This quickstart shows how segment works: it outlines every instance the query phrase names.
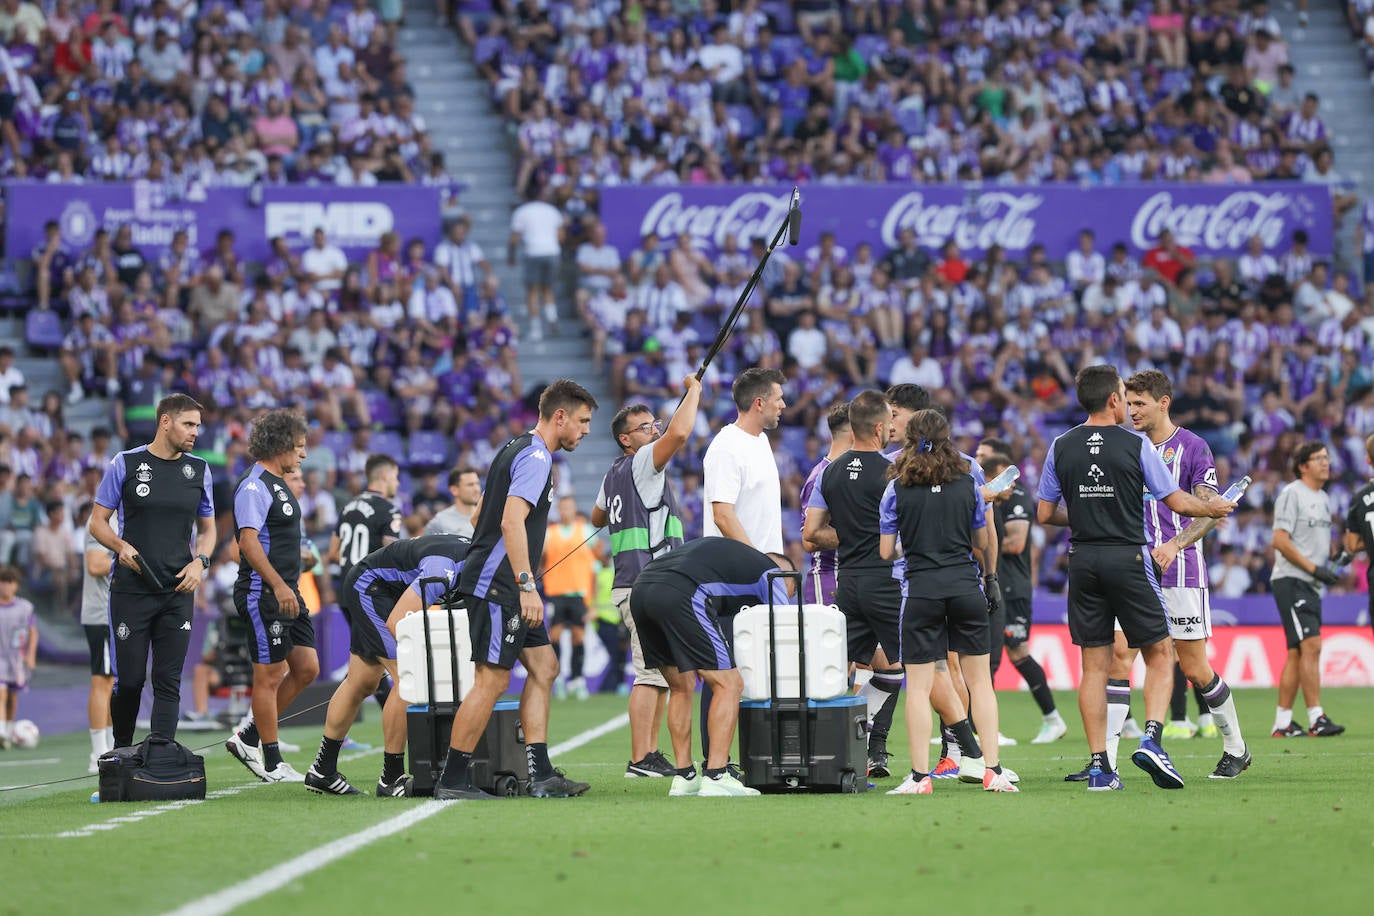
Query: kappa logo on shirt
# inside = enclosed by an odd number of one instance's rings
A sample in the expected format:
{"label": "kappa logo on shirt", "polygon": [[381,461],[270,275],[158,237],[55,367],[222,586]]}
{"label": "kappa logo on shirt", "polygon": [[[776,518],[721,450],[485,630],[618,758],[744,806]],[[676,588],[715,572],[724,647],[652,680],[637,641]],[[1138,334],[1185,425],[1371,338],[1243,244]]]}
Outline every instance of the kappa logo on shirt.
{"label": "kappa logo on shirt", "polygon": [[1087,440],[1088,449],[1090,454],[1095,455],[1100,454],[1100,450],[1104,440],[1100,433],[1093,432]]}
{"label": "kappa logo on shirt", "polygon": [[1363,497],[1363,503],[1367,506],[1374,506],[1374,491],[1372,491]]}
{"label": "kappa logo on shirt", "polygon": [[144,483],[150,482],[152,478],[152,474],[150,466],[145,463],[140,463],[136,470],[136,478],[139,482]]}
{"label": "kappa logo on shirt", "polygon": [[244,490],[256,492],[259,489],[258,484],[254,481],[250,481],[245,484]]}

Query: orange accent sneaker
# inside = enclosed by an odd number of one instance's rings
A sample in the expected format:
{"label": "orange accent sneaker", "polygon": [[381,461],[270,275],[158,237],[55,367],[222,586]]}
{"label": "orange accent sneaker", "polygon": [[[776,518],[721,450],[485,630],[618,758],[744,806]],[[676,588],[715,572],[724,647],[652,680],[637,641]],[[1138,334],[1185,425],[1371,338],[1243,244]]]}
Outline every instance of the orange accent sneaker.
{"label": "orange accent sneaker", "polygon": [[935,769],[929,776],[933,779],[957,779],[959,774],[960,763],[949,757],[945,757],[940,760]]}
{"label": "orange accent sneaker", "polygon": [[989,767],[985,770],[982,782],[984,790],[990,792],[1009,792],[1014,793],[1019,792],[1019,788],[1013,784],[1006,773],[996,773]]}
{"label": "orange accent sneaker", "polygon": [[915,780],[912,773],[908,772],[902,783],[896,788],[887,792],[888,795],[933,795],[933,784],[929,775],[919,780]]}

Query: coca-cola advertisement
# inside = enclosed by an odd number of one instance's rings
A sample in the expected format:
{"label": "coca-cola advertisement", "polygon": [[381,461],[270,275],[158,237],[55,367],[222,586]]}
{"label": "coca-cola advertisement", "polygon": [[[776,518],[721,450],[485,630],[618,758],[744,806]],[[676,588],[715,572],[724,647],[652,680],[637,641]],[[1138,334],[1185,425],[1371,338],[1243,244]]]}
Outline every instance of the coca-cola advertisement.
{"label": "coca-cola advertisement", "polygon": [[[901,230],[914,229],[919,245],[935,251],[952,239],[965,255],[978,256],[996,244],[1016,259],[1037,242],[1052,260],[1060,260],[1077,247],[1080,230],[1093,229],[1100,251],[1122,241],[1137,256],[1152,248],[1162,229],[1172,229],[1176,241],[1202,257],[1240,255],[1256,234],[1270,250],[1286,251],[1295,229],[1307,230],[1310,250],[1321,256],[1332,252],[1332,205],[1327,187],[1280,182],[1251,185],[1156,184],[1098,188],[1062,186],[1017,187],[994,185],[810,185],[802,187],[802,247],[814,246],[820,233],[829,230],[848,249],[867,241],[878,254],[896,246]],[[610,187],[603,189],[601,210],[610,243],[627,252],[640,245],[643,236],[653,231],[666,243],[687,232],[701,250],[711,255],[732,235],[743,249],[755,235],[771,240],[787,213],[792,188],[780,186],[688,186]]]}

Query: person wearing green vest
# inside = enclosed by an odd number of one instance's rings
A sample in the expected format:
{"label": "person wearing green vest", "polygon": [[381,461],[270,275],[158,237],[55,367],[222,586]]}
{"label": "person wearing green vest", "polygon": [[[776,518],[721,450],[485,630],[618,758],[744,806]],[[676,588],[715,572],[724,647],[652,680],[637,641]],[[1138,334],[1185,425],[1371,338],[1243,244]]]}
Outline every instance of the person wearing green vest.
{"label": "person wearing green vest", "polygon": [[610,658],[598,690],[599,693],[620,693],[628,697],[629,689],[624,683],[624,666],[628,637],[621,615],[612,598],[614,569],[610,563],[604,564],[598,561],[595,566],[594,593],[592,597],[592,611],[595,618],[597,636],[607,651]]}
{"label": "person wearing green vest", "polygon": [[646,404],[632,404],[621,409],[612,420],[611,433],[622,452],[604,479],[592,513],[592,524],[608,527],[614,569],[612,599],[629,632],[635,678],[629,701],[632,753],[625,777],[672,777],[676,769],[657,748],[668,690],[667,682],[656,669],[647,669],[629,606],[632,584],[650,560],[683,544],[683,527],[675,496],[666,474],[668,462],[687,443],[696,422],[702,385],[694,374],[684,379],[684,396],[665,431]]}

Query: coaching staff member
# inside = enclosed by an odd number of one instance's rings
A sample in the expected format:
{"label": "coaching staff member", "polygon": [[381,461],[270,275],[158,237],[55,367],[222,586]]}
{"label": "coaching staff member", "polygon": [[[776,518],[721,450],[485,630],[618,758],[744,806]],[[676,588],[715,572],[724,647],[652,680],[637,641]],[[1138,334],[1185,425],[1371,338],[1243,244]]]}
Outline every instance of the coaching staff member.
{"label": "coaching staff member", "polygon": [[313,625],[300,591],[302,520],[299,503],[286,479],[305,460],[307,427],[303,418],[289,409],[267,411],[253,423],[248,449],[256,463],[241,477],[235,489],[234,527],[238,534],[240,565],[233,598],[237,614],[251,625],[253,663],[252,722],[227,740],[225,748],[259,778],[269,782],[304,782],[305,776],[281,759],[278,743],[278,716],[315,679],[319,669]]}
{"label": "coaching staff member", "polygon": [[619,410],[611,422],[611,433],[622,453],[604,478],[591,515],[593,525],[608,528],[614,573],[611,597],[629,632],[635,678],[628,702],[632,749],[626,777],[668,777],[676,771],[657,746],[669,686],[661,673],[646,666],[631,607],[632,588],[640,572],[653,559],[684,544],[682,518],[667,472],[669,461],[686,445],[698,417],[701,383],[693,374],[683,379],[684,397],[664,431],[647,404],[631,404]]}
{"label": "coaching staff member", "polygon": [[[661,671],[670,686],[667,717],[676,763],[670,796],[738,797],[759,795],[758,790],[744,786],[728,768],[728,757],[733,744],[744,685],[724,630],[743,606],[767,603],[786,604],[795,582],[789,577],[769,577],[778,568],[791,572],[791,563],[782,555],[764,553],[722,538],[703,538],[689,543],[650,562],[640,574],[629,603],[638,621],[646,664]],[[698,778],[691,756],[691,705],[697,674],[712,687],[712,701],[702,726],[712,732],[711,749],[703,766],[705,779]]]}
{"label": "coaching staff member", "polygon": [[1163,719],[1172,689],[1174,662],[1161,589],[1152,558],[1146,549],[1143,492],[1148,492],[1178,514],[1193,517],[1226,517],[1236,505],[1219,499],[1206,502],[1182,490],[1146,436],[1120,427],[1128,417],[1125,385],[1114,366],[1098,365],[1082,368],[1076,379],[1078,402],[1089,415],[1086,422],[1054,439],[1039,484],[1037,517],[1041,523],[1071,528],[1067,621],[1074,643],[1080,646],[1083,666],[1078,699],[1092,758],[1088,783],[1089,791],[1122,788],[1106,754],[1106,685],[1113,654],[1114,619],[1119,622],[1130,647],[1140,649],[1147,666],[1144,694],[1148,722],[1139,748],[1132,758],[1162,788],[1182,788],[1183,780],[1160,745]]}
{"label": "coaching staff member", "polygon": [[596,400],[586,389],[571,380],[560,379],[541,392],[537,427],[509,441],[492,460],[481,508],[458,587],[468,606],[473,659],[476,665],[474,685],[455,715],[447,760],[435,792],[435,799],[494,799],[471,782],[470,763],[496,702],[509,685],[510,671],[518,658],[529,673],[521,697],[521,717],[531,781],[530,792],[537,797],[565,797],[583,794],[590,785],[570,780],[550,765],[547,748],[547,728],[551,690],[559,667],[544,625],[544,605],[536,586],[532,562],[542,555],[551,501],[553,451],[560,449],[572,451],[588,433]]}
{"label": "coaching staff member", "polygon": [[[111,583],[109,622],[115,683],[111,704],[114,744],[119,747],[131,746],[151,649],[153,699],[150,732],[174,739],[180,707],[180,678],[190,641],[194,591],[200,585],[216,543],[211,475],[206,461],[187,453],[195,444],[201,425],[201,405],[187,395],[175,394],[163,398],[155,408],[156,435],[150,444],[119,453],[109,462],[96,494],[88,529],[100,544],[118,556]],[[109,521],[118,512],[121,532],[116,534]]]}

